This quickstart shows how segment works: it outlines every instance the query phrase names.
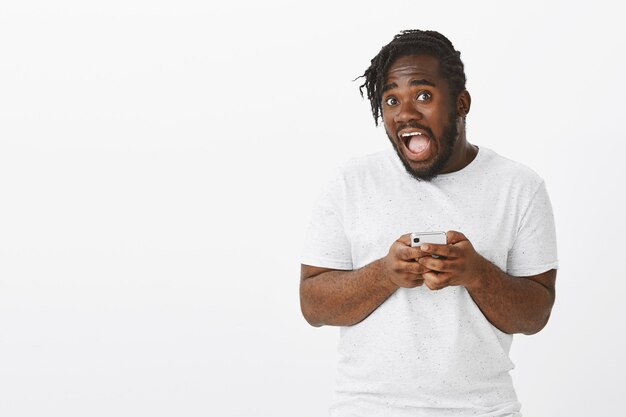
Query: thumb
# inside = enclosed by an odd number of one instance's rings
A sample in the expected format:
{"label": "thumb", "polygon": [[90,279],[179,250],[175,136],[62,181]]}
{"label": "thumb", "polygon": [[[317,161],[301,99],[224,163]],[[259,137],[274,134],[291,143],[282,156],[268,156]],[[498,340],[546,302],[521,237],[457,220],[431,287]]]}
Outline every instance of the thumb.
{"label": "thumb", "polygon": [[464,234],[460,232],[452,230],[451,230],[447,232],[447,244],[449,244],[453,245],[462,241],[464,241],[468,240]]}

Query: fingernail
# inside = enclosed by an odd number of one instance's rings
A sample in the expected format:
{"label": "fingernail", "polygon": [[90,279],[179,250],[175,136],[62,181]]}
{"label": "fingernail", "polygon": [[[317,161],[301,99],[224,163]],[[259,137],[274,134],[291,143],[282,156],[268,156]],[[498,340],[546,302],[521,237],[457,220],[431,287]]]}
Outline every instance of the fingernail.
{"label": "fingernail", "polygon": [[421,248],[421,250],[426,251],[427,251],[431,248],[427,245],[422,245]]}

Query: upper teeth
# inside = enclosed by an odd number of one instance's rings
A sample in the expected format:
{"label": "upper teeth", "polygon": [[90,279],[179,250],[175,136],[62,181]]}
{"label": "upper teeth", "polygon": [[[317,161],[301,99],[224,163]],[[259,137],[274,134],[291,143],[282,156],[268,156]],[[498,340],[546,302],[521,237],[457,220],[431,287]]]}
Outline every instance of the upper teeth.
{"label": "upper teeth", "polygon": [[406,137],[418,135],[422,135],[422,133],[420,132],[407,132],[409,133],[404,133],[400,136],[405,137]]}

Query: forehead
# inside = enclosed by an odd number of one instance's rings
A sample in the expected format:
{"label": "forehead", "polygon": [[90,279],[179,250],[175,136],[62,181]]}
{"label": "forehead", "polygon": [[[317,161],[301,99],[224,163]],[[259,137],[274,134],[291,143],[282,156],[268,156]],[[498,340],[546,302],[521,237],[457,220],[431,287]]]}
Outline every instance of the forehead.
{"label": "forehead", "polygon": [[418,78],[434,82],[442,79],[439,69],[439,62],[437,58],[429,55],[407,55],[398,58],[389,66],[385,75],[385,83],[388,83],[394,80],[405,77],[414,78]]}

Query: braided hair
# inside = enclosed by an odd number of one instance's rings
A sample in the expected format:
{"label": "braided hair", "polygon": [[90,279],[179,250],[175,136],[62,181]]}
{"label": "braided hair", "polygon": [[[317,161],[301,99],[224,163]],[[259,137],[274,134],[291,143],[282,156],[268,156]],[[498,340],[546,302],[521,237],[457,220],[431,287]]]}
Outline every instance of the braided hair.
{"label": "braided hair", "polygon": [[397,34],[389,44],[385,45],[371,61],[371,65],[360,78],[365,78],[365,82],[359,88],[360,93],[363,98],[363,88],[367,89],[367,97],[370,101],[372,113],[376,126],[382,114],[382,100],[383,86],[389,66],[394,63],[397,58],[409,55],[431,55],[438,59],[441,74],[448,80],[451,93],[454,99],[465,89],[466,79],[464,71],[464,66],[460,58],[460,52],[455,50],[453,44],[443,35],[435,31],[405,30]]}

